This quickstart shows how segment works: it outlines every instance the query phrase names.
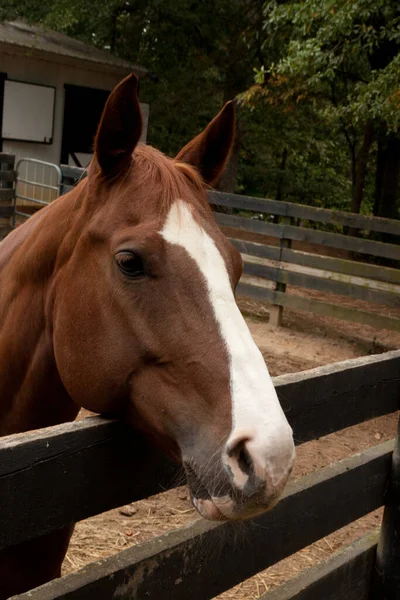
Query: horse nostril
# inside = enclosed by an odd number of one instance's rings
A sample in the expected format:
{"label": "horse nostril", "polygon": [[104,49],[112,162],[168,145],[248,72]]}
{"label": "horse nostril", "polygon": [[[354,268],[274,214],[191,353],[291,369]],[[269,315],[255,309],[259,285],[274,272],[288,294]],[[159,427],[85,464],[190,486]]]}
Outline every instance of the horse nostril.
{"label": "horse nostril", "polygon": [[253,463],[249,453],[248,452],[244,445],[243,445],[239,452],[238,457],[238,463],[241,470],[248,475],[250,475],[252,471],[252,469]]}
{"label": "horse nostril", "polygon": [[250,476],[253,472],[253,460],[249,451],[246,446],[251,439],[249,435],[244,436],[243,435],[231,442],[227,451],[229,459],[230,466],[235,470],[238,468],[243,475]]}

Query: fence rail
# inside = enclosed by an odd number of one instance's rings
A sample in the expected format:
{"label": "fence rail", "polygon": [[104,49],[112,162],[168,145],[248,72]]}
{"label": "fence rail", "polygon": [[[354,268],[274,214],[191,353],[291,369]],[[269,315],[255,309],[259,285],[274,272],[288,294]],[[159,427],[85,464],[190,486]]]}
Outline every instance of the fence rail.
{"label": "fence rail", "polygon": [[316,255],[288,248],[282,248],[265,244],[250,242],[239,239],[231,238],[232,242],[242,254],[292,264],[330,272],[333,277],[337,272],[343,276],[359,277],[388,283],[396,285],[400,285],[400,269],[393,268],[348,260],[341,258],[337,258],[321,255]]}
{"label": "fence rail", "polygon": [[[77,600],[108,599],[117,596],[119,600],[166,597],[175,600],[203,600],[210,599],[317,540],[382,506],[390,467],[393,442],[388,442],[302,478],[291,485],[284,498],[273,511],[242,525],[239,542],[235,543],[236,525],[231,523],[216,524],[199,520],[194,525],[171,532],[141,546],[131,548],[114,557],[101,561],[92,568],[51,583],[20,597],[35,600]],[[145,573],[152,574],[147,577],[139,576]]]}
{"label": "fence rail", "polygon": [[274,591],[263,595],[260,600],[354,600],[370,600],[370,582],[374,564],[378,541],[378,532],[367,534],[331,558],[301,574],[293,580],[281,586]]}
{"label": "fence rail", "polygon": [[[238,540],[235,524],[198,521],[193,524],[94,564],[80,571],[19,596],[18,600],[99,599],[140,597],[202,600],[209,599],[269,566],[384,504],[392,458],[393,442],[387,442],[293,482],[282,500],[274,510],[241,527]],[[160,492],[176,484],[180,470],[157,451],[143,438],[120,423],[93,416],[83,421],[61,425],[30,433],[5,437],[0,440],[0,549],[30,539],[98,513]],[[276,377],[274,382],[298,444],[397,410],[400,398],[400,350],[376,356],[346,361],[300,373]],[[362,546],[363,550],[349,554],[354,585],[367,586],[364,580],[372,546]],[[342,567],[339,560],[325,566],[327,581],[335,580]],[[322,586],[326,584],[317,577],[314,585]],[[343,591],[335,600],[348,598]],[[49,495],[48,481],[55,482]]]}
{"label": "fence rail", "polygon": [[313,221],[335,225],[339,225],[371,231],[396,235],[400,235],[400,222],[395,220],[377,217],[362,215],[341,211],[309,206],[288,202],[257,198],[240,195],[224,193],[213,191],[209,193],[210,203],[217,206],[221,206],[265,214],[269,214],[300,219]]}
{"label": "fence rail", "polygon": [[340,234],[315,230],[297,226],[276,224],[235,216],[220,213],[216,213],[216,220],[220,226],[227,227],[237,230],[241,230],[275,238],[310,243],[353,252],[367,254],[379,257],[397,260],[400,258],[399,249],[397,245],[357,238]]}

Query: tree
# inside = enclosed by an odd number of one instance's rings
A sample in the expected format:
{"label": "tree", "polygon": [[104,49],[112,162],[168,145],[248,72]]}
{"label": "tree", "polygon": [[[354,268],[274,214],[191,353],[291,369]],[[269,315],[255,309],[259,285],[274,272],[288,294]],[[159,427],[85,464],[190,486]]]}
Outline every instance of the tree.
{"label": "tree", "polygon": [[[264,91],[263,96],[274,91],[285,102],[312,105],[316,116],[321,122],[341,132],[349,151],[351,163],[352,199],[350,209],[358,213],[361,206],[367,173],[367,166],[371,148],[378,135],[385,140],[389,135],[396,146],[400,121],[400,9],[398,3],[387,0],[355,0],[351,2],[344,0],[311,0],[280,2],[273,0],[265,4],[265,28],[270,34],[268,41],[272,50],[281,44],[281,52],[277,60],[262,71],[258,71],[258,80]],[[381,211],[385,205],[384,174],[377,179],[377,185],[384,186],[376,192],[376,210]],[[381,154],[386,151],[382,145],[380,152],[380,164],[385,163]],[[400,171],[400,165],[394,169]]]}

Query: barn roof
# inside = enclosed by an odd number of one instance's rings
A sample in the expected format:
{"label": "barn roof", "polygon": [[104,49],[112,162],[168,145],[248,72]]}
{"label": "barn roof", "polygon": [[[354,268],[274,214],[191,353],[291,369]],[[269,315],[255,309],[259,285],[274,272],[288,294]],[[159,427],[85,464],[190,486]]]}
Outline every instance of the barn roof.
{"label": "barn roof", "polygon": [[143,67],[122,59],[110,53],[60,33],[33,25],[29,25],[22,21],[0,22],[0,45],[6,45],[24,49],[28,48],[34,54],[45,54],[60,62],[82,61],[95,67],[105,67],[111,70],[122,71],[133,71],[140,76],[148,71]]}

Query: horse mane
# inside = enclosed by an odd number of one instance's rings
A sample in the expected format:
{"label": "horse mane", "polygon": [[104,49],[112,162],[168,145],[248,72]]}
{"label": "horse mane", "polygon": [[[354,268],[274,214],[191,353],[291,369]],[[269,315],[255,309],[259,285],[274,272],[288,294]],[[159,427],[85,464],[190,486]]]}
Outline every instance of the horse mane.
{"label": "horse mane", "polygon": [[[35,231],[37,227],[44,219],[47,213],[44,208],[43,209],[34,214],[26,221],[10,232],[0,243],[0,272],[7,264],[13,255],[31,234]],[[53,206],[52,202],[49,206]]]}
{"label": "horse mane", "polygon": [[84,189],[87,181],[83,180],[68,193],[55,199],[9,233],[0,244],[0,276],[21,248],[25,248],[24,257],[20,264],[23,273],[27,276],[40,273],[44,274],[52,270],[57,254],[57,250],[61,241],[72,227],[70,217],[76,205],[81,202]]}

